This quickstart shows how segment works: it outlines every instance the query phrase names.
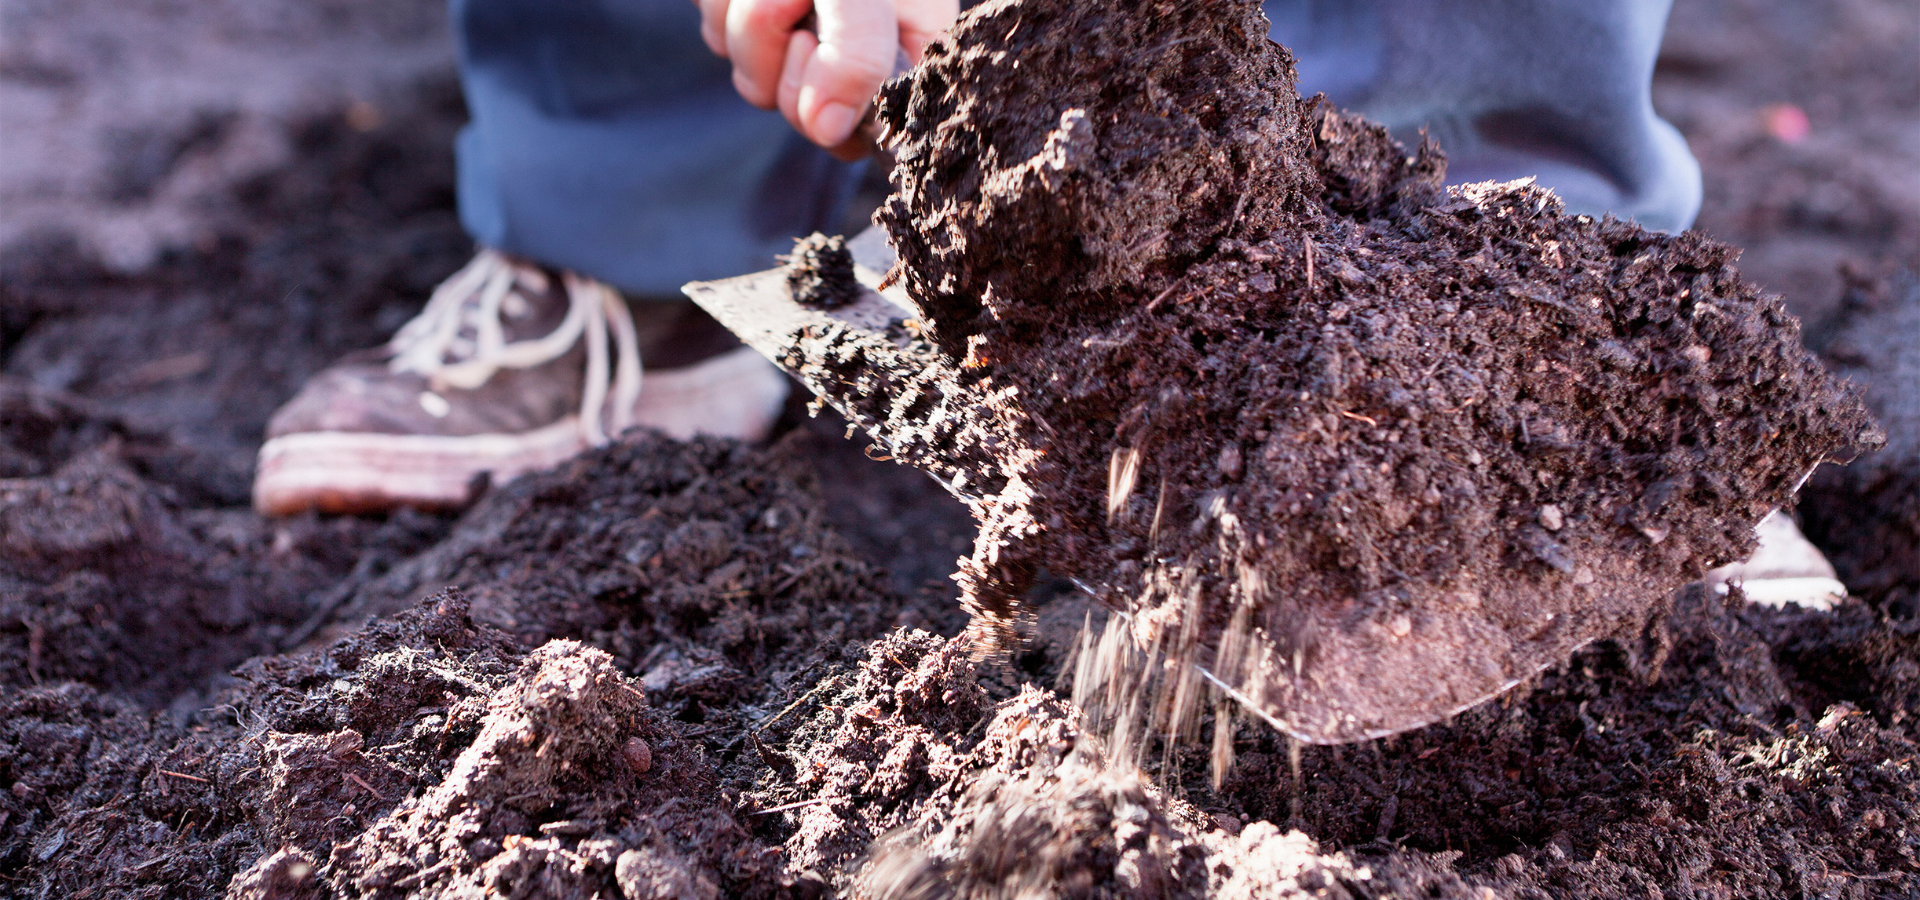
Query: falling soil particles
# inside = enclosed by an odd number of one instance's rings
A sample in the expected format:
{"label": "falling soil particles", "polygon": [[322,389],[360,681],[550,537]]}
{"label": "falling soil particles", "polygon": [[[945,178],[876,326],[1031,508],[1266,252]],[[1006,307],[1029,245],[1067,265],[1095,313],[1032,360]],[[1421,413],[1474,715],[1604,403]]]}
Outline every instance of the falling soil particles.
{"label": "falling soil particles", "polygon": [[[926,218],[901,246],[927,338],[884,360],[918,365],[912,384],[843,343],[817,358],[871,391],[847,418],[882,429],[881,447],[840,439],[848,421],[793,413],[768,447],[632,433],[557,468],[493,488],[463,515],[262,519],[246,508],[249,462],[268,414],[320,365],[385,338],[470,251],[452,215],[451,135],[463,115],[447,78],[285,122],[289,161],[224,189],[200,238],[136,270],[111,270],[56,233],[0,247],[0,896],[29,898],[718,897],[1864,898],[1920,896],[1920,452],[1916,257],[1903,254],[1920,216],[1882,176],[1886,126],[1920,108],[1849,73],[1909,71],[1912,27],[1897,2],[1748,6],[1741,0],[1682,0],[1658,83],[1708,168],[1707,228],[1772,251],[1759,268],[1791,274],[1838,242],[1865,256],[1800,309],[1837,309],[1808,330],[1828,369],[1853,379],[1887,446],[1814,475],[1798,510],[1856,595],[1832,611],[1763,608],[1683,581],[1746,550],[1746,524],[1789,494],[1811,463],[1859,441],[1866,420],[1802,350],[1792,317],[1733,273],[1729,248],[1560,215],[1551,197],[1521,184],[1445,192],[1441,148],[1395,148],[1363,121],[1292,94],[1286,58],[1236,4],[1137,5],[1131,30],[1093,27],[1103,7],[988,5],[888,100],[904,160],[896,209]],[[1486,621],[1489,640],[1545,660],[1499,698],[1384,739],[1307,746],[1230,704],[1196,704],[1187,732],[1115,739],[1111,683],[1074,684],[1102,642],[1129,647],[1175,595],[1154,579],[1192,563],[1203,588],[1246,560],[1294,581],[1262,609],[1316,623],[1316,672],[1430,636],[1431,622]],[[70,93],[111,85],[91,35],[41,28],[58,7],[10,9],[37,43],[0,60],[0,91]],[[1013,499],[961,574],[988,626],[970,632],[948,576],[973,539],[969,510],[925,476],[861,450],[979,479],[958,493]],[[1800,90],[1814,136],[1791,148],[1739,123]],[[207,47],[231,39],[230,6],[166,9]],[[1502,580],[1473,607],[1436,605],[1464,571]],[[1088,97],[1068,75],[1096,64],[1135,94]],[[210,131],[179,159],[224,158],[245,128]],[[967,179],[993,182],[983,218],[953,202]],[[998,88],[990,103],[933,80],[963,72]],[[1190,637],[1202,649],[1233,624],[1203,608]],[[1010,264],[988,241],[1029,248],[1045,268]],[[425,1],[380,5],[400,18],[443,14]],[[159,160],[154,197],[181,183]],[[202,134],[198,109],[167,133]],[[1063,220],[1096,240],[1061,242]]]}

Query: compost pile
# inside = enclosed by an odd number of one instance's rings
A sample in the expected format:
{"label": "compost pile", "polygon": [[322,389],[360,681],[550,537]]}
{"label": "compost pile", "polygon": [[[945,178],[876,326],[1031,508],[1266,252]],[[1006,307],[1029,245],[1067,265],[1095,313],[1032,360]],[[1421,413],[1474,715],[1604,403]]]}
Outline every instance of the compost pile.
{"label": "compost pile", "polygon": [[[1062,676],[1104,612],[1068,583],[1047,580],[1019,600],[1026,629],[1014,653],[977,659],[946,575],[972,538],[968,511],[913,469],[864,458],[845,421],[802,417],[770,447],[634,433],[548,472],[494,488],[463,515],[263,519],[246,509],[247,463],[272,408],[335,355],[376,343],[470,252],[452,211],[450,146],[462,116],[450,81],[419,85],[382,122],[345,110],[291,121],[285,166],[231,187],[234,220],[140,272],[106,270],[58,239],[0,249],[0,897],[1904,897],[1920,893],[1920,629],[1911,549],[1920,544],[1912,347],[1920,346],[1920,288],[1911,280],[1862,278],[1816,346],[1851,375],[1889,433],[1888,449],[1821,471],[1799,507],[1862,600],[1833,611],[1769,610],[1696,588],[1496,700],[1400,736],[1345,745],[1300,747],[1272,727],[1200,710],[1201,726],[1224,730],[1234,761],[1216,785],[1204,740],[1155,746],[1141,768],[1107,747]],[[976,489],[1006,491],[1009,473],[987,469],[995,440],[1033,449],[1022,373],[1045,344],[1115,384],[1098,344],[1050,340],[1046,329],[1164,340],[1141,310],[1203,326],[1201,343],[1152,345],[1179,365],[1228,357],[1232,283],[1249,296],[1299,292],[1310,235],[1314,291],[1351,306],[1325,439],[1350,444],[1375,466],[1415,439],[1455,433],[1361,403],[1409,350],[1353,311],[1411,329],[1368,292],[1407,289],[1389,273],[1457,270],[1460,235],[1479,235],[1481,288],[1461,292],[1450,328],[1517,333],[1496,287],[1544,230],[1599,284],[1647,293],[1645,309],[1697,309],[1671,300],[1670,281],[1763,324],[1773,315],[1718,264],[1688,274],[1682,263],[1725,260],[1694,238],[1668,239],[1551,215],[1551,201],[1513,187],[1463,197],[1437,193],[1438,156],[1385,144],[1383,135],[1327,108],[1271,105],[1288,128],[1240,133],[1306,150],[1282,173],[1233,175],[1232,193],[1159,220],[1122,203],[1096,204],[1139,237],[1190,226],[1209,237],[1055,262],[1081,286],[1071,323],[1037,313],[925,321],[923,407],[907,399],[891,448],[910,456],[955,438]],[[1645,381],[1622,415],[1727,369],[1636,332],[1617,342],[1648,356],[1622,369]],[[1500,448],[1477,445],[1485,466],[1564,478],[1563,457],[1587,451],[1541,448],[1548,400]],[[79,91],[97,74],[67,69],[57,40],[0,65],[0,91]],[[1642,548],[1691,541],[1696,556],[1738,551],[1706,526],[1670,518],[1721,469],[1694,465],[1657,544],[1628,517],[1615,536]],[[1075,513],[1105,529],[1117,413],[1082,442],[1054,438],[1033,464],[1084,451],[1092,456],[1091,513]],[[1484,380],[1471,411],[1501,409],[1498,392],[1550,383],[1503,350],[1462,369]],[[1164,473],[1178,474],[1144,448],[1112,533],[1135,534]],[[1734,410],[1793,421],[1783,393],[1727,388],[1720,428],[1741,427]],[[1209,493],[1267,464],[1243,435],[1235,462],[1216,444]],[[1774,345],[1704,327],[1699,316],[1643,326],[1740,348]],[[1845,30],[1863,65],[1907,60],[1909,44]],[[210,43],[234,26],[225,6],[168,8],[170,21],[198,23]],[[1274,208],[1216,209],[1262,186],[1305,185],[1306,197]],[[906,397],[896,371],[875,372],[875,404],[855,412],[882,421]],[[936,417],[978,395],[932,391],[992,379],[993,415]],[[1531,520],[1550,536],[1576,531],[1577,495]],[[1525,542],[1499,548],[1529,577],[1561,576]],[[1766,49],[1742,15],[1713,20],[1714,38]],[[1301,340],[1270,308],[1245,304],[1265,340]],[[1091,285],[1146,283],[1103,319]],[[31,32],[36,15],[119,21],[75,6],[13,10]],[[160,185],[174,159],[149,152],[168,138],[132,144]],[[1167,509],[1158,539],[1191,534],[1195,512]],[[1535,342],[1534,357],[1578,367],[1571,345]],[[1344,522],[1373,541],[1392,535],[1356,510]],[[1454,490],[1461,471],[1423,468],[1437,492]],[[1758,355],[1790,381],[1805,357]],[[192,141],[220,143],[220,128],[189,122]],[[1040,19],[984,35],[1013,44]],[[1184,402],[1210,417],[1220,408],[1201,390]],[[1226,533],[1210,516],[1191,552]],[[1762,490],[1734,476],[1725,490],[1753,500]],[[1464,382],[1442,367],[1429,380],[1447,392]],[[1262,54],[1257,42],[1221,36],[1234,52]],[[1051,106],[1035,132],[1062,128]]]}
{"label": "compost pile", "polygon": [[1920,331],[1920,281],[1910,273],[1894,281],[1855,285],[1833,331],[1820,343],[1836,371],[1868,386],[1867,402],[1890,436],[1885,449],[1849,467],[1818,472],[1805,491],[1807,528],[1827,546],[1840,548],[1832,557],[1852,589],[1908,614],[1920,613],[1920,343],[1911,338]]}
{"label": "compost pile", "polygon": [[1310,741],[1351,741],[1433,722],[1528,678],[1597,638],[1637,631],[1679,585],[1752,551],[1751,527],[1821,463],[1881,442],[1863,406],[1800,345],[1797,321],[1730,268],[1736,252],[1693,233],[1674,237],[1564,213],[1553,195],[1523,182],[1441,190],[1445,159],[1430,145],[1409,155],[1380,128],[1296,95],[1288,52],[1269,41],[1255,3],[1048,4],[1003,0],[973,9],[913,72],[883,90],[880,116],[896,159],[893,193],[879,215],[899,255],[900,273],[941,358],[897,365],[914,379],[874,431],[920,433],[931,416],[983,418],[982,532],[961,576],[968,604],[1004,642],[1018,631],[1019,602],[1042,563],[1117,606],[1137,646],[1209,668],[1290,733]]}

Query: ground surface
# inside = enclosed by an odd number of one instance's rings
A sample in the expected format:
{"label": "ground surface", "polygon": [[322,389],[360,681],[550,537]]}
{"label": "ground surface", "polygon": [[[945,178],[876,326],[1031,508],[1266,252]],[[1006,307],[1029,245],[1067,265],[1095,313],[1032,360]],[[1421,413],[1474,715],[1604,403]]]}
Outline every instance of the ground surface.
{"label": "ground surface", "polygon": [[1920,653],[1916,418],[1920,285],[1920,75],[1911,64],[1920,16],[1900,1],[1680,0],[1655,97],[1690,139],[1708,175],[1703,231],[1749,249],[1741,268],[1800,312],[1832,365],[1863,381],[1892,438],[1888,450],[1810,485],[1801,513],[1866,601],[1835,614],[1765,612],[1692,591],[1639,638],[1595,647],[1502,701],[1390,740],[1298,752],[1268,730],[1243,724],[1230,734],[1236,765],[1214,790],[1204,741],[1150,760],[1145,782],[1069,752],[1080,714],[1053,693],[1087,607],[1072,592],[1039,589],[1038,636],[1005,664],[975,664],[942,641],[963,625],[947,575],[973,539],[965,512],[912,470],[866,459],[834,422],[804,420],[771,449],[634,439],[494,493],[466,516],[264,521],[244,509],[252,449],[270,410],[331,357],[384,338],[469,251],[452,217],[448,141],[461,116],[434,3],[75,5],[0,2],[0,199],[0,768],[0,893],[18,896],[454,896],[489,888],[504,896],[915,895],[1050,884],[1074,896],[1139,891],[1257,896],[1910,896],[1920,891]]}

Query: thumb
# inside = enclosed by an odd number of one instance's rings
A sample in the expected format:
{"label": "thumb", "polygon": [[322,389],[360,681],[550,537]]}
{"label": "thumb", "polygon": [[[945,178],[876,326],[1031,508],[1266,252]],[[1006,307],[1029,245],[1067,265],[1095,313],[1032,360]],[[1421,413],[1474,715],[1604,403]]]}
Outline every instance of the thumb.
{"label": "thumb", "polygon": [[899,26],[891,0],[817,0],[819,45],[801,71],[796,112],[802,131],[814,142],[831,148],[848,141],[881,84],[892,74],[899,47]]}

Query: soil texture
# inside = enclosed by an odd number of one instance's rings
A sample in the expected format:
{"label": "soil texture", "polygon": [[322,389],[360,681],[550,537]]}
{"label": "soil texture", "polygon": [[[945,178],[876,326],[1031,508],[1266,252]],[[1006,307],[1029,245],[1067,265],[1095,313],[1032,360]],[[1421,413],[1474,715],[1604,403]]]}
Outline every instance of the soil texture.
{"label": "soil texture", "polygon": [[[785,896],[793,878],[774,850],[753,838],[739,792],[758,767],[753,732],[776,700],[897,620],[954,620],[949,603],[918,614],[827,527],[810,472],[791,451],[641,434],[496,492],[464,517],[439,546],[361,587],[339,614],[372,608],[387,615],[306,652],[260,656],[238,667],[238,680],[179,724],[79,683],[36,689],[17,671],[11,741],[0,752],[13,785],[7,858],[32,865],[34,889],[113,888],[118,896],[211,896],[233,879],[232,896],[612,896]],[[469,586],[408,602],[406,590],[446,579]],[[71,524],[118,523],[116,507],[72,512]],[[139,794],[158,789],[140,812],[121,809]],[[40,662],[52,675],[65,658],[46,652]],[[204,682],[215,670],[174,670]]]}
{"label": "soil texture", "polygon": [[796,242],[794,250],[784,261],[788,268],[788,283],[797,302],[812,308],[834,309],[853,303],[860,295],[860,287],[854,276],[853,260],[844,236],[829,236],[816,233]]}
{"label": "soil texture", "polygon": [[[1527,188],[1445,195],[1438,149],[1399,150],[1330,108],[1267,102],[1255,78],[1193,103],[1195,80],[1164,66],[1128,77],[1136,96],[1084,97],[1026,123],[972,98],[900,133],[980,124],[1005,203],[977,222],[956,202],[939,270],[993,286],[992,303],[904,325],[911,353],[826,340],[827,362],[873,389],[849,420],[894,428],[878,447],[843,439],[849,422],[794,410],[771,447],[639,435],[489,493],[465,515],[261,519],[246,507],[252,457],[269,414],[323,364],[385,339],[472,250],[453,216],[452,136],[463,115],[446,64],[439,0],[67,5],[0,1],[0,145],[33,151],[0,178],[0,654],[0,896],[34,898],[1210,896],[1280,898],[1912,897],[1920,894],[1920,629],[1915,620],[1915,281],[1914,122],[1913,11],[1897,0],[1680,0],[1655,95],[1707,164],[1706,232],[1750,248],[1742,269],[1787,297],[1829,367],[1856,381],[1888,444],[1808,483],[1800,518],[1853,585],[1858,602],[1827,612],[1763,609],[1686,588],[1495,701],[1388,739],[1313,748],[1250,718],[1197,708],[1196,737],[1112,739],[1105,684],[1076,685],[1112,616],[1069,581],[1038,571],[1013,652],[979,660],[950,576],[974,537],[969,509],[905,462],[959,461],[940,476],[969,497],[1014,496],[1052,458],[1089,454],[1094,468],[1069,498],[1087,540],[1147,534],[1132,578],[1178,547],[1216,549],[1227,528],[1197,504],[1218,488],[1230,514],[1268,446],[1241,432],[1203,457],[1174,457],[1166,429],[1225,423],[1236,332],[1305,353],[1301,409],[1247,405],[1249,427],[1309,437],[1276,459],[1311,463],[1336,439],[1366,464],[1310,476],[1355,511],[1301,496],[1301,517],[1375,542],[1313,546],[1360,575],[1433,563],[1383,548],[1382,516],[1451,516],[1484,540],[1444,550],[1554,585],[1553,549],[1500,529],[1528,521],[1572,555],[1595,533],[1642,548],[1650,584],[1689,568],[1660,555],[1737,553],[1735,522],[1708,527],[1714,504],[1764,501],[1794,457],[1848,413],[1797,421],[1791,396],[1815,384],[1803,356],[1745,333],[1778,313],[1728,273],[1726,249],[1559,218]],[[1673,465],[1664,541],[1587,506],[1571,473],[1605,431],[1558,405],[1639,385],[1618,410],[1648,448],[1693,436],[1702,456],[1619,457],[1623,478]],[[1078,287],[1038,310],[976,235],[1025,241],[1051,201],[1166,243],[1057,248]],[[1039,346],[1060,347],[1084,417],[1010,474],[998,462],[1065,420],[1026,415]],[[1240,172],[1190,205],[1129,207],[1126,180],[1180,197],[1243,141],[1289,148],[1284,171]],[[1396,365],[1474,334],[1479,401],[1443,416],[1430,404],[1470,381]],[[1176,371],[1187,413],[1126,420],[1132,373]],[[1188,44],[1161,46],[1109,28],[1079,45],[1218,71]],[[1274,74],[1285,58],[1184,7],[1172,17]],[[1207,472],[1205,485],[1150,527],[1162,473]],[[1583,293],[1510,296],[1548,269],[1547,240]],[[1105,522],[1115,446],[1142,449],[1126,501]],[[1806,429],[1733,454],[1744,414]],[[915,189],[944,204],[971,174],[956,170]],[[1380,463],[1414,463],[1443,501],[1424,496]],[[1770,383],[1716,383],[1747,352]],[[1394,594],[1355,605],[1394,633]],[[1619,369],[1582,367],[1613,356],[1596,335],[1643,355]],[[1198,115],[1148,119],[1139,106],[1158,96]],[[1128,149],[1149,137],[1191,151],[1156,160]],[[1594,331],[1628,308],[1650,317],[1617,335]],[[1171,343],[1152,316],[1206,338]],[[1417,320],[1379,298],[1420,296]],[[1038,17],[993,36],[1016,48]]]}
{"label": "soil texture", "polygon": [[966,602],[1003,644],[1018,631],[1019,603],[1040,565],[1079,581],[1120,610],[1136,644],[1175,661],[1172,719],[1186,720],[1200,691],[1188,662],[1285,731],[1315,743],[1374,737],[1432,722],[1520,683],[1595,639],[1637,630],[1681,584],[1752,551],[1751,527],[1820,464],[1881,442],[1861,404],[1801,346],[1797,320],[1730,267],[1737,252],[1692,233],[1675,237],[1563,213],[1553,195],[1524,183],[1441,189],[1445,159],[1431,144],[1408,154],[1377,127],[1296,95],[1288,53],[1269,41],[1256,3],[1045,4],[1003,0],[972,9],[914,71],[883,90],[880,116],[896,159],[895,192],[879,214],[944,371],[931,393],[968,397],[954,406],[921,402],[931,369],[914,360],[875,436],[916,439],[944,413],[985,420],[988,493],[975,504],[983,531],[961,573]]}
{"label": "soil texture", "polygon": [[1885,279],[1857,278],[1842,303],[1838,320],[1820,349],[1835,371],[1865,386],[1868,403],[1890,436],[1885,448],[1842,469],[1822,469],[1803,492],[1800,510],[1807,529],[1825,546],[1834,548],[1831,559],[1852,591],[1905,616],[1920,615],[1920,340],[1920,280],[1910,270]]}

